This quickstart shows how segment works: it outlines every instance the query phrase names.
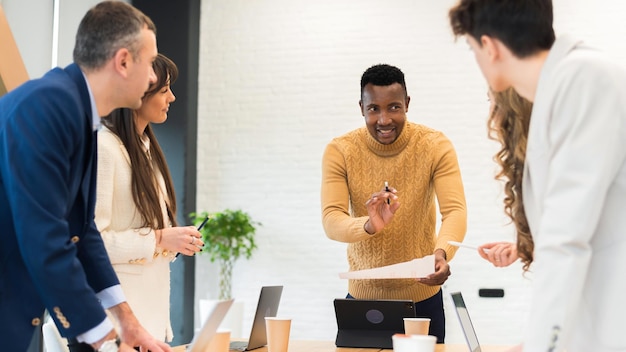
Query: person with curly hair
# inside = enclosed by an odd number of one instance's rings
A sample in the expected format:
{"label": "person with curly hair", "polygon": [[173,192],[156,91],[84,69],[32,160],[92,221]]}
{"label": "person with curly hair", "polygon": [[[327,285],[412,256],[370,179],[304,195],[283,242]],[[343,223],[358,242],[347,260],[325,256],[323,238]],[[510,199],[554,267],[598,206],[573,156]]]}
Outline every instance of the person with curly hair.
{"label": "person with curly hair", "polygon": [[[626,68],[578,39],[566,34],[556,37],[553,27],[553,9],[551,0],[460,0],[449,12],[450,24],[455,35],[465,37],[489,86],[497,93],[512,88],[521,96],[533,104],[526,140],[521,186],[523,191],[516,195],[523,207],[533,245],[517,246],[518,255],[525,261],[525,269],[532,262],[533,281],[527,326],[522,345],[516,346],[514,351],[540,351],[597,352],[626,351],[626,336],[623,332],[622,323],[626,308],[621,302],[626,286],[626,281],[620,279],[626,266],[626,146]],[[514,134],[506,134],[505,150],[514,151],[525,143]],[[512,216],[518,216],[514,201],[510,208]],[[509,142],[516,148],[506,148]]]}
{"label": "person with curly hair", "polygon": [[518,95],[514,89],[510,88],[502,92],[488,91],[491,103],[488,123],[489,137],[501,143],[502,148],[494,155],[494,159],[501,168],[495,178],[504,181],[504,208],[506,215],[510,217],[515,227],[517,243],[505,242],[499,242],[487,243],[480,246],[478,252],[481,256],[497,267],[505,267],[511,264],[521,257],[523,264],[523,270],[527,271],[533,259],[532,254],[534,245],[524,210],[522,195],[522,183],[528,131],[532,109],[532,103]]}

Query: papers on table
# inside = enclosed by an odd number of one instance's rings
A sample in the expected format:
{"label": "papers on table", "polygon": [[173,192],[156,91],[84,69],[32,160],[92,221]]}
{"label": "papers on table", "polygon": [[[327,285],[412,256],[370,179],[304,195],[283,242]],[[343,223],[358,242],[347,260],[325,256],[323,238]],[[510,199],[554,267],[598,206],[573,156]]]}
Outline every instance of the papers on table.
{"label": "papers on table", "polygon": [[342,279],[389,279],[412,278],[424,278],[435,272],[435,255],[429,255],[422,258],[414,259],[413,260],[396,264],[370,269],[340,273],[339,276]]}

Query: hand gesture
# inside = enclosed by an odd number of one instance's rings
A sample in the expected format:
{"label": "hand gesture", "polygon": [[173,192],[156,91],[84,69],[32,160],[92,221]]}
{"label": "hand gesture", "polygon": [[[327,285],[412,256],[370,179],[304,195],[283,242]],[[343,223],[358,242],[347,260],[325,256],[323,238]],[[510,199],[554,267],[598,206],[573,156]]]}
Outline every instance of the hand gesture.
{"label": "hand gesture", "polygon": [[186,226],[182,227],[174,227],[166,228],[156,231],[161,231],[161,240],[159,246],[169,251],[181,253],[185,255],[191,256],[202,250],[204,243],[201,238],[201,233],[193,226]]}
{"label": "hand gesture", "polygon": [[393,216],[400,206],[398,201],[397,190],[391,187],[389,187],[387,191],[384,186],[381,191],[374,193],[366,203],[369,219],[365,225],[365,231],[371,234],[381,231],[386,225],[390,223],[393,218]]}
{"label": "hand gesture", "polygon": [[[517,248],[515,243],[507,242],[495,242],[491,243],[487,243],[479,246],[478,251],[479,255],[497,267],[504,267],[508,266],[514,262],[519,258],[517,254]],[[488,249],[487,254],[483,249]]]}

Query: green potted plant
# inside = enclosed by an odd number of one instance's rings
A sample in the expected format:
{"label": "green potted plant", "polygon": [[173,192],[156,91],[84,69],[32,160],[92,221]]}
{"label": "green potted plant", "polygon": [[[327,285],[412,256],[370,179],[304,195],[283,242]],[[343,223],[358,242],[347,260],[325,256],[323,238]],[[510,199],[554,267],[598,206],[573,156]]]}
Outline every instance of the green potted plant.
{"label": "green potted plant", "polygon": [[199,253],[204,253],[208,254],[211,262],[218,261],[220,266],[219,289],[219,300],[232,298],[232,270],[234,262],[241,257],[250,258],[254,250],[257,248],[254,236],[256,231],[256,227],[263,224],[252,220],[248,213],[239,210],[235,210],[225,209],[225,210],[213,213],[204,212],[194,213],[190,214],[193,222],[198,227],[208,215],[209,219],[200,231],[204,242],[204,249]]}

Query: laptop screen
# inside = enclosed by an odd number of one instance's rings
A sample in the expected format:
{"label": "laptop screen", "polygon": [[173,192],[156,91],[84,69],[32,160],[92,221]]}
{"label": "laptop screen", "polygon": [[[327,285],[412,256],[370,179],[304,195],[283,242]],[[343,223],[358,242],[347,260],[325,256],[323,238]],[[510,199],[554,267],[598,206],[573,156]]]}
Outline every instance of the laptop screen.
{"label": "laptop screen", "polygon": [[265,326],[265,317],[276,317],[282,292],[284,286],[263,286],[261,290],[250,335],[246,349],[250,350],[264,346],[267,344],[267,340]]}
{"label": "laptop screen", "polygon": [[477,337],[475,330],[472,323],[466,306],[461,293],[459,292],[451,293],[457,315],[459,319],[462,329],[471,352],[481,352],[481,350]]}
{"label": "laptop screen", "polygon": [[209,314],[200,331],[195,334],[192,341],[187,348],[188,351],[193,352],[200,352],[205,351],[216,332],[220,324],[230,308],[234,300],[230,298],[230,300],[221,301],[217,302],[213,309]]}
{"label": "laptop screen", "polygon": [[265,325],[265,317],[275,317],[277,313],[278,308],[283,288],[283,286],[262,286],[254,318],[252,325],[249,339],[246,341],[231,341],[230,346],[230,351],[247,351],[262,347],[266,345],[267,341]]}

